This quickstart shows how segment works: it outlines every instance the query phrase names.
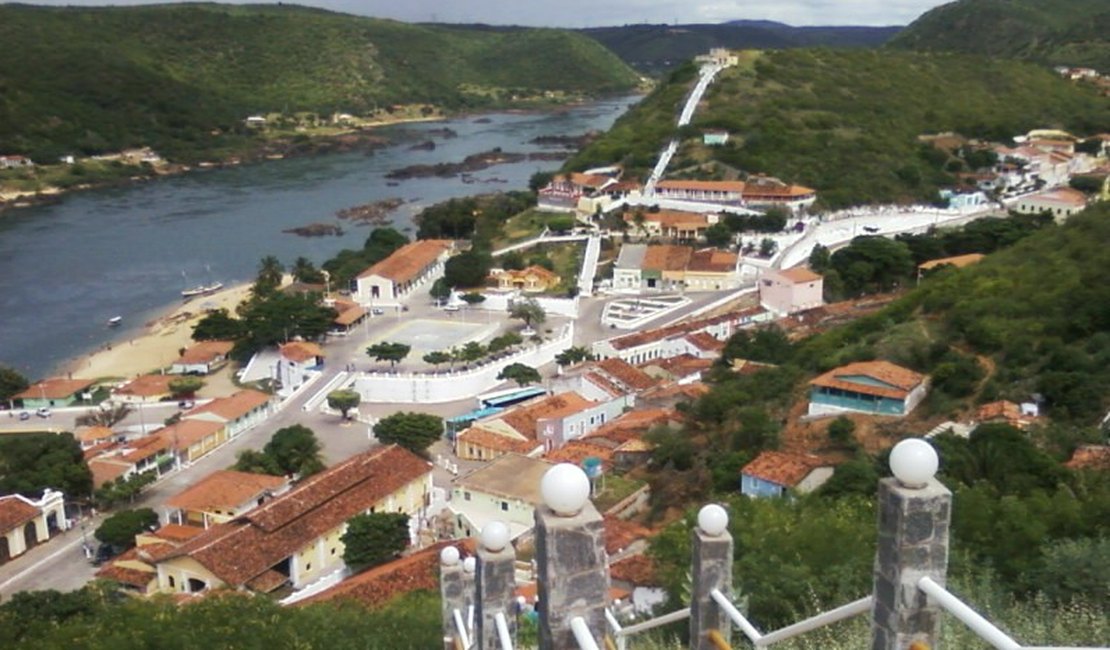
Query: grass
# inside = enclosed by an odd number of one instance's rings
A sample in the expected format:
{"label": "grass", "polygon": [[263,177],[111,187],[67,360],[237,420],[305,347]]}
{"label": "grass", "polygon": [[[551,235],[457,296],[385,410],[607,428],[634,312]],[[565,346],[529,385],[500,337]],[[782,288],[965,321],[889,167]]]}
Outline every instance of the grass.
{"label": "grass", "polygon": [[494,241],[493,248],[497,249],[536,237],[542,232],[546,224],[554,217],[564,217],[567,213],[555,213],[537,210],[533,208],[524,211],[508,219],[502,228],[500,236]]}
{"label": "grass", "polygon": [[643,486],[644,482],[614,474],[608,474],[603,477],[602,482],[604,486],[593,498],[593,502],[599,511],[604,512],[632,494]]}
{"label": "grass", "polygon": [[557,290],[564,293],[577,285],[578,275],[580,271],[585,252],[585,245],[577,242],[555,244],[546,244],[542,246],[542,252],[554,263],[554,272],[560,276],[560,283]]}

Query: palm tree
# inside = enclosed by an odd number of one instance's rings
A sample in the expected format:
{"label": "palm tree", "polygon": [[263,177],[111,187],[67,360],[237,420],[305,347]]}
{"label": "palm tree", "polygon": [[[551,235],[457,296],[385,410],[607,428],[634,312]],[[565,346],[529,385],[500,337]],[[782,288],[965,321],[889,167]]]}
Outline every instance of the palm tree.
{"label": "palm tree", "polygon": [[256,290],[266,291],[275,289],[281,285],[284,269],[278,258],[272,255],[267,255],[260,260],[255,284]]}

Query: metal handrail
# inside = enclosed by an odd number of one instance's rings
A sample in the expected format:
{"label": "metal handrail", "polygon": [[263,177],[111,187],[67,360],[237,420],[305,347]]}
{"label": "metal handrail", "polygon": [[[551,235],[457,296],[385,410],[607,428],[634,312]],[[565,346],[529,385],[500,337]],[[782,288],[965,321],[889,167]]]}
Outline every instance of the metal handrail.
{"label": "metal handrail", "polygon": [[685,608],[621,629],[616,629],[615,634],[619,637],[626,637],[664,625],[689,618],[691,612],[690,608]]}
{"label": "metal handrail", "polygon": [[739,628],[757,647],[762,635],[719,589],[714,589],[709,593],[713,599]]}
{"label": "metal handrail", "polygon": [[593,637],[584,618],[580,616],[576,616],[570,620],[570,626],[580,650],[601,650]]}
{"label": "metal handrail", "polygon": [[508,627],[506,618],[503,612],[500,611],[495,614],[494,620],[500,643],[502,650],[513,650],[512,639]]}
{"label": "metal handrail", "polygon": [[458,637],[464,648],[469,648],[471,644],[469,636],[460,611],[457,608],[453,610],[453,616]]}
{"label": "metal handrail", "polygon": [[713,599],[753,644],[758,648],[766,647],[842,620],[866,613],[872,608],[873,597],[869,596],[787,626],[767,634],[761,634],[719,589],[715,589],[709,593]]}

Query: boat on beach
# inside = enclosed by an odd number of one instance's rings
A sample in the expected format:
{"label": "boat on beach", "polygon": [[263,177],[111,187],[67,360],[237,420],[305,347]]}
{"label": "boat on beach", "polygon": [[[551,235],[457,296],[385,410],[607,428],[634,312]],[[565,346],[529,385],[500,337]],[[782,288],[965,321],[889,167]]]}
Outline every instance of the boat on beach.
{"label": "boat on beach", "polygon": [[190,298],[214,293],[223,288],[223,284],[220,282],[216,282],[209,285],[201,285],[180,291],[183,298]]}
{"label": "boat on beach", "polygon": [[122,321],[122,316],[117,315],[108,319],[107,324],[108,327],[116,327],[120,325]]}

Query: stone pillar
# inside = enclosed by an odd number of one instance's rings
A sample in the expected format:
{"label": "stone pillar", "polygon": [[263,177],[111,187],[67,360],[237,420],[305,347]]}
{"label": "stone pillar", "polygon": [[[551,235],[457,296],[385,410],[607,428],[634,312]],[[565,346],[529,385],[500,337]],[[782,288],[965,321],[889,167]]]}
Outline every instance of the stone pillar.
{"label": "stone pillar", "polygon": [[453,554],[445,548],[441,555],[440,573],[441,607],[444,647],[448,650],[455,650],[454,640],[457,635],[454,619],[454,612],[457,608],[465,619],[466,611],[466,589],[461,562],[459,562],[457,549],[453,547],[447,547],[454,550]]}
{"label": "stone pillar", "polygon": [[[718,589],[727,596],[731,596],[733,550],[733,540],[727,529],[727,515],[721,506],[705,506],[699,515],[699,524],[692,532],[692,572],[691,611],[689,627],[690,633],[690,648],[696,650],[713,650],[717,647],[708,640],[708,631],[717,630],[726,641],[731,639],[732,621],[711,596],[713,590]],[[716,517],[716,520],[703,522],[706,517]]]}
{"label": "stone pillar", "polygon": [[[498,522],[492,522],[483,530],[482,539],[477,551],[476,584],[476,643],[474,647],[480,650],[501,650],[495,619],[499,612],[505,616],[511,634],[514,630],[516,619],[513,610],[515,603],[515,553],[512,545],[508,543],[508,528]],[[497,524],[504,528],[504,546],[499,543],[492,546],[503,546],[496,550],[487,547],[490,527]]]}
{"label": "stone pillar", "polygon": [[582,616],[599,644],[607,631],[604,613],[607,606],[610,583],[602,517],[591,503],[587,503],[575,516],[560,516],[543,504],[535,509],[535,540],[537,564],[539,631],[539,650],[561,650],[578,647],[569,624],[572,618]]}
{"label": "stone pillar", "polygon": [[938,648],[940,609],[915,586],[922,577],[929,577],[944,586],[947,567],[951,492],[931,475],[917,487],[909,487],[895,478],[887,478],[880,481],[878,503],[879,533],[874,572],[874,602],[872,610],[872,650],[904,650],[916,642],[934,650]]}

